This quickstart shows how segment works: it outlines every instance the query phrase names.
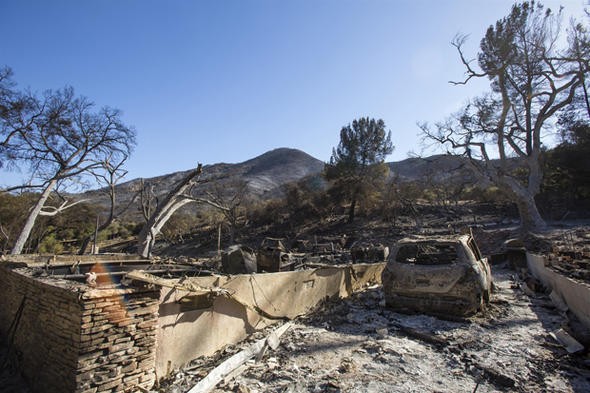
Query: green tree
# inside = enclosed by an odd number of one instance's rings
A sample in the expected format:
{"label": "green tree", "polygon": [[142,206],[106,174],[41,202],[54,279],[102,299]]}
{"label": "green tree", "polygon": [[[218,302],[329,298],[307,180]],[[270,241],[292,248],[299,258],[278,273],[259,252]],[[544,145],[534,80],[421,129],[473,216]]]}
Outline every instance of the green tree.
{"label": "green tree", "polygon": [[315,222],[324,218],[329,210],[329,204],[327,200],[327,194],[324,189],[322,184],[323,180],[318,175],[301,179],[295,182],[285,184],[282,188],[286,210],[289,215],[289,224],[295,225],[299,225],[312,220]]}
{"label": "green tree", "polygon": [[546,210],[556,218],[560,218],[572,210],[582,210],[590,208],[590,124],[582,120],[571,118],[568,113],[560,119],[562,141],[557,147],[545,153],[544,164],[545,176],[540,197],[540,202],[545,205]]}
{"label": "green tree", "polygon": [[385,181],[389,169],[384,163],[386,156],[392,153],[394,148],[391,141],[391,132],[385,130],[385,124],[383,120],[377,120],[366,117],[354,121],[340,130],[340,143],[333,150],[329,163],[325,164],[324,177],[331,182],[330,191],[338,200],[350,202],[349,217],[349,223],[354,220],[357,203],[362,202]]}
{"label": "green tree", "polygon": [[[477,57],[479,69],[463,54],[465,36],[457,36],[453,43],[466,70],[466,78],[456,85],[468,84],[472,79],[487,78],[490,82],[490,92],[472,100],[461,110],[445,121],[435,125],[434,130],[426,124],[420,125],[425,136],[447,147],[450,152],[468,157],[472,170],[483,186],[495,185],[508,195],[518,208],[521,221],[521,229],[525,232],[545,228],[545,223],[536,207],[535,196],[539,193],[543,178],[543,170],[541,160],[543,153],[542,139],[553,131],[556,115],[572,104],[576,96],[583,94],[585,78],[590,69],[590,38],[586,27],[573,21],[568,29],[561,29],[561,13],[555,13],[536,2],[524,2],[513,5],[510,14],[489,27],[480,44],[480,50]],[[519,166],[518,171],[513,170],[515,160]],[[567,30],[567,37],[562,36]]]}

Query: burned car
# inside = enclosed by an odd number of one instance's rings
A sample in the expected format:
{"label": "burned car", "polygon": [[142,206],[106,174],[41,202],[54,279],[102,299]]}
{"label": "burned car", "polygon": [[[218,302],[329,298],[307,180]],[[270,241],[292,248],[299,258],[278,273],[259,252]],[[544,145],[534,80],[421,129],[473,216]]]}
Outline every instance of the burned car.
{"label": "burned car", "polygon": [[492,284],[492,275],[487,259],[482,257],[472,235],[461,236],[403,239],[394,246],[382,275],[382,279],[386,305],[397,310],[419,312],[443,316],[448,315],[461,316],[470,315],[485,307],[489,301]]}

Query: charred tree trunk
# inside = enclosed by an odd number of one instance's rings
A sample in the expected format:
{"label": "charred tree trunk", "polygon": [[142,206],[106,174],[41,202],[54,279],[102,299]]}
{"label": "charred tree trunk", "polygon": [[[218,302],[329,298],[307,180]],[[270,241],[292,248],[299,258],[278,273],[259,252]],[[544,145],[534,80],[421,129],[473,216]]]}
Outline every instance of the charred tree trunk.
{"label": "charred tree trunk", "polygon": [[41,196],[37,202],[31,210],[23,228],[20,233],[17,239],[11,252],[12,255],[17,255],[21,254],[26,243],[34,226],[35,222],[37,218],[40,214],[44,205],[51,194],[57,183],[57,180],[54,179],[49,182],[45,188]]}
{"label": "charred tree trunk", "polygon": [[83,241],[78,252],[79,256],[86,253],[87,248],[92,240],[96,246],[98,234],[106,229],[122,214],[131,206],[139,195],[141,191],[135,193],[127,205],[121,209],[117,214],[116,209],[117,204],[116,189],[117,182],[127,175],[127,170],[122,170],[122,167],[128,157],[126,157],[120,161],[113,164],[110,159],[105,161],[103,166],[106,170],[108,174],[95,173],[94,176],[100,182],[104,182],[109,186],[106,187],[110,203],[109,214],[105,222],[98,226],[99,217],[97,215],[97,227],[95,233],[86,237]]}
{"label": "charred tree trunk", "polygon": [[145,258],[150,257],[156,238],[164,224],[165,224],[175,211],[186,204],[195,201],[183,194],[195,183],[195,179],[202,173],[202,166],[200,165],[194,170],[189,172],[170,192],[149,218],[139,235],[138,242],[138,254]]}
{"label": "charred tree trunk", "polygon": [[82,255],[86,254],[86,251],[90,242],[95,241],[96,243],[97,239],[96,238],[98,233],[102,232],[110,226],[114,220],[114,217],[111,216],[102,224],[96,229],[96,233],[86,237],[82,242],[82,243],[78,252],[78,255]]}
{"label": "charred tree trunk", "polygon": [[84,255],[86,252],[86,250],[91,241],[94,239],[94,236],[87,236],[87,237],[83,239],[82,243],[78,252],[78,255]]}
{"label": "charred tree trunk", "polygon": [[357,200],[356,196],[353,196],[349,210],[349,212],[348,223],[352,223],[354,221],[355,215],[355,210],[357,202]]}
{"label": "charred tree trunk", "polygon": [[533,196],[516,197],[516,203],[520,218],[520,227],[522,232],[525,233],[542,231],[546,228],[546,224],[538,210]]}
{"label": "charred tree trunk", "polygon": [[543,173],[538,156],[533,154],[526,162],[526,166],[528,170],[528,174],[526,182],[522,182],[516,181],[512,178],[504,176],[497,182],[505,185],[512,197],[512,199],[517,206],[520,219],[520,229],[523,233],[543,231],[546,227],[546,223],[539,213],[534,196],[540,192],[540,187],[543,177]]}
{"label": "charred tree trunk", "polygon": [[92,240],[96,246],[98,234],[102,231],[106,229],[111,225],[114,220],[115,216],[114,208],[115,202],[114,189],[111,197],[111,207],[109,212],[109,216],[106,221],[99,226],[98,223],[99,218],[97,215],[97,226],[94,234],[85,238],[82,243],[78,252],[78,255],[82,255],[86,253],[87,248]]}

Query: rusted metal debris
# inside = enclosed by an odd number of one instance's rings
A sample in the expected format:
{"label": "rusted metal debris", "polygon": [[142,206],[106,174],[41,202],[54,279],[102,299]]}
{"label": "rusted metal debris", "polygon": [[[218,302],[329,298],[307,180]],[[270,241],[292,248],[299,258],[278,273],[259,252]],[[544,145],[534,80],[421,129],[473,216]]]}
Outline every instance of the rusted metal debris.
{"label": "rusted metal debris", "polygon": [[255,251],[246,246],[238,245],[233,245],[223,252],[221,259],[223,272],[230,274],[248,274],[257,272],[257,259]]}
{"label": "rusted metal debris", "polygon": [[435,314],[464,316],[472,314],[483,308],[489,302],[492,285],[491,271],[487,259],[482,257],[472,236],[465,235],[450,237],[435,237],[411,239],[403,239],[395,245],[382,276],[383,288],[387,305],[395,309],[416,311]]}
{"label": "rusted metal debris", "polygon": [[374,262],[379,262],[387,260],[389,253],[389,247],[382,245],[384,244],[362,243],[356,243],[351,247],[350,252],[353,263],[358,263],[363,262],[367,263]]}
{"label": "rusted metal debris", "polygon": [[232,245],[222,253],[222,269],[225,274],[241,274],[288,271],[292,271],[317,266],[323,264],[354,263],[367,263],[384,262],[389,254],[389,247],[379,244],[360,242],[353,244],[350,249],[344,249],[341,241],[306,241],[300,240],[294,241],[291,248],[287,247],[287,239],[266,237],[256,251],[244,245]]}
{"label": "rusted metal debris", "polygon": [[273,272],[294,270],[297,260],[288,252],[281,239],[271,238],[265,238],[258,249],[257,260],[258,271]]}

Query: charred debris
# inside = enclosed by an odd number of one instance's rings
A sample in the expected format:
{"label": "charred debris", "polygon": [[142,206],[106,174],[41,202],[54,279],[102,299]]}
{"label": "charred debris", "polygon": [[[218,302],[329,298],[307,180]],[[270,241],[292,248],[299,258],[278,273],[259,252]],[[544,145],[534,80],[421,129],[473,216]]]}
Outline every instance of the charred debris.
{"label": "charred debris", "polygon": [[[469,235],[411,237],[384,245],[378,242],[349,243],[344,235],[293,241],[266,237],[257,249],[235,244],[211,259],[133,259],[115,255],[86,260],[58,256],[8,260],[1,265],[5,281],[20,280],[6,296],[23,300],[4,305],[0,321],[5,339],[2,381],[6,386],[25,386],[16,376],[58,386],[58,391],[101,392],[131,391],[174,392],[236,391],[240,392],[357,391],[586,391],[590,386],[588,347],[590,343],[590,310],[586,304],[578,304],[588,286],[590,230],[558,230],[551,235],[511,241],[512,232],[475,230]],[[26,356],[32,336],[18,328],[53,329],[51,325],[35,325],[32,300],[25,292],[43,293],[47,285],[60,288],[55,304],[68,305],[72,315],[64,316],[73,330],[77,322],[88,335],[50,350],[71,346],[73,370],[59,372],[61,379],[39,377],[38,368]],[[129,300],[133,309],[118,309]],[[39,299],[40,314],[48,307]],[[53,334],[44,330],[37,340]],[[42,391],[33,383],[29,391]],[[102,314],[90,310],[105,307]],[[144,354],[137,362],[135,353]],[[61,322],[54,329],[62,332]]]}

